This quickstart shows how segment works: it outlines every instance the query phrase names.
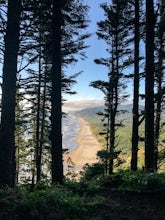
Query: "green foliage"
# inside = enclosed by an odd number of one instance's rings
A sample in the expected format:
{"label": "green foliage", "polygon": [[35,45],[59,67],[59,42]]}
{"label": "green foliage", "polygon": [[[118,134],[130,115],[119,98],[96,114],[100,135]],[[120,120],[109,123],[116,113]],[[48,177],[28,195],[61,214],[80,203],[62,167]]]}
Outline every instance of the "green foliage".
{"label": "green foliage", "polygon": [[79,194],[76,188],[79,184],[75,182],[74,183],[70,181],[70,188],[68,183],[64,186],[56,186],[52,187],[40,184],[32,191],[26,188],[20,188],[12,189],[8,188],[0,190],[0,208],[1,206],[0,215],[2,218],[7,217],[7,219],[16,217],[16,216],[20,219],[67,219],[88,219],[92,212],[90,211],[97,209],[98,205],[102,203],[103,199],[99,196],[88,197],[83,194]]}
{"label": "green foliage", "polygon": [[121,189],[140,191],[160,191],[165,190],[165,174],[161,173],[162,174],[156,173],[146,173],[139,170],[136,172],[132,172],[128,170],[124,170],[126,171],[119,171],[120,175],[122,175],[123,183],[120,188]]}
{"label": "green foliage", "polygon": [[102,150],[97,152],[97,156],[104,162],[105,160],[112,159],[116,159],[117,157],[121,152],[120,151],[111,153],[112,152],[107,152],[107,150]]}
{"label": "green foliage", "polygon": [[120,170],[119,172],[109,175],[101,174],[95,175],[95,169],[93,175],[92,174],[92,169],[87,170],[87,174],[90,170],[90,177],[85,175],[84,174],[83,179],[87,180],[88,187],[85,187],[88,189],[93,183],[94,187],[93,190],[99,189],[100,190],[104,188],[120,190],[140,191],[141,192],[151,191],[154,192],[165,191],[165,174],[163,173],[146,173],[141,170],[139,170],[136,172],[132,172],[129,170]]}
{"label": "green foliage", "polygon": [[79,174],[81,174],[81,179],[79,180],[84,180],[88,181],[92,179],[97,179],[99,176],[104,174],[104,168],[105,170],[104,164],[100,163],[95,163],[91,165],[87,164],[83,167],[83,171]]}
{"label": "green foliage", "polygon": [[120,170],[116,173],[110,175],[106,175],[104,171],[104,165],[99,163],[98,163],[91,165],[92,166],[87,165],[84,167],[84,171],[80,180],[79,186],[84,190],[85,190],[91,193],[92,192],[96,193],[104,188],[120,190],[127,190],[144,192],[147,191],[157,192],[158,191],[164,191],[165,189],[165,174],[163,173],[145,173],[144,171],[140,170],[133,172],[127,169],[128,170]]}
{"label": "green foliage", "polygon": [[[33,190],[28,187],[18,187],[14,189],[8,188],[0,189],[0,218],[3,219],[33,219],[39,220],[46,219],[62,219],[67,220],[74,219],[78,220],[79,219],[105,219],[101,217],[105,207],[106,203],[111,201],[107,200],[107,195],[113,196],[113,192],[120,197],[123,191],[126,193],[130,191],[143,193],[148,192],[165,192],[165,174],[159,174],[153,173],[151,174],[145,173],[140,170],[136,172],[132,172],[129,170],[122,170],[111,175],[105,175],[102,170],[100,164],[94,164],[93,166],[85,165],[84,172],[79,182],[72,180],[66,179],[63,186],[49,186],[44,183],[38,183]],[[117,198],[113,202],[119,200]]]}
{"label": "green foliage", "polygon": [[117,173],[115,174],[107,175],[103,177],[100,181],[101,187],[102,188],[115,189],[113,188],[117,189],[123,184],[123,180],[122,175],[121,175]]}

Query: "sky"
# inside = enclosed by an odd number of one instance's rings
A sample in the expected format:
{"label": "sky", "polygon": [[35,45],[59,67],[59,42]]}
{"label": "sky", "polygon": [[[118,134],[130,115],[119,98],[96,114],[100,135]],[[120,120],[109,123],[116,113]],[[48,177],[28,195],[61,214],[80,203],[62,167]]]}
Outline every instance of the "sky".
{"label": "sky", "polygon": [[[73,90],[77,92],[77,94],[72,96],[68,95],[63,97],[67,99],[64,106],[64,110],[76,110],[84,108],[91,107],[99,106],[104,104],[104,97],[103,93],[99,90],[89,86],[92,81],[99,80],[107,80],[107,71],[106,67],[102,65],[98,65],[94,63],[94,59],[101,58],[101,57],[105,58],[107,57],[106,48],[107,48],[106,44],[103,40],[98,38],[96,34],[97,28],[97,22],[103,20],[104,20],[104,12],[102,8],[101,9],[99,4],[107,2],[104,0],[84,0],[85,3],[90,6],[89,12],[88,14],[90,22],[87,31],[93,35],[86,40],[86,45],[91,46],[85,50],[87,58],[84,61],[80,60],[74,65],[69,67],[65,73],[73,74],[80,71],[83,71],[81,75],[77,77],[77,83],[73,86]],[[128,83],[128,89],[131,94],[132,92],[132,83]],[[132,103],[132,99],[131,97],[123,104]]]}
{"label": "sky", "polygon": [[[73,74],[77,72],[83,71],[81,75],[77,77],[77,83],[73,86],[73,90],[77,92],[77,95],[68,96],[64,96],[67,100],[65,105],[66,109],[80,109],[88,107],[92,107],[104,104],[104,97],[103,93],[99,90],[89,86],[92,81],[101,80],[107,80],[107,71],[106,67],[102,65],[98,65],[94,63],[94,59],[101,58],[101,57],[105,58],[107,57],[106,48],[107,48],[106,44],[103,40],[98,38],[96,34],[97,28],[97,22],[103,20],[104,20],[104,12],[100,5],[101,3],[105,3],[107,0],[84,0],[85,3],[90,6],[89,12],[88,14],[90,22],[87,32],[93,35],[86,40],[86,45],[89,45],[89,48],[85,49],[87,58],[84,61],[80,60],[74,65],[69,67],[65,73]],[[132,103],[133,85],[133,81],[127,81],[127,86],[126,93],[130,95],[127,100],[121,104],[128,104]],[[144,94],[144,82],[142,79],[140,82],[140,92]],[[142,53],[144,53],[144,45],[140,45]],[[140,104],[144,104],[144,100],[140,100]],[[126,71],[132,72],[132,68]]]}
{"label": "sky", "polygon": [[102,92],[89,86],[90,82],[97,80],[102,80],[106,79],[107,73],[106,68],[100,65],[96,65],[94,62],[94,59],[102,57],[105,57],[106,44],[102,40],[98,40],[96,33],[97,29],[97,22],[104,18],[103,14],[103,10],[100,8],[100,4],[107,0],[84,0],[84,3],[90,6],[88,17],[90,21],[88,28],[86,29],[84,33],[92,34],[90,38],[86,39],[85,45],[89,45],[90,47],[85,49],[86,54],[87,58],[84,60],[79,59],[79,61],[74,65],[69,66],[66,70],[66,74],[69,75],[82,71],[84,72],[76,78],[77,84],[74,85],[72,90],[77,92],[77,95],[68,95],[63,97],[69,101],[66,102],[65,109],[73,110],[85,108],[87,107],[103,105],[103,100],[104,98]]}
{"label": "sky", "polygon": [[88,14],[88,17],[90,21],[88,27],[84,33],[93,34],[89,38],[85,40],[85,44],[90,46],[84,50],[87,57],[84,61],[80,59],[75,65],[71,65],[66,69],[66,73],[68,76],[78,72],[82,72],[76,79],[77,83],[74,85],[72,90],[78,93],[75,95],[64,95],[64,97],[67,101],[65,105],[65,109],[72,110],[72,105],[74,109],[80,109],[88,107],[95,106],[103,105],[104,96],[103,96],[102,92],[89,86],[90,82],[97,80],[107,80],[107,71],[105,67],[101,65],[96,65],[93,60],[97,58],[105,57],[106,45],[103,40],[99,40],[96,34],[97,28],[97,22],[104,19],[104,15],[103,11],[100,7],[100,4],[106,2],[106,0],[84,0],[84,3],[90,7]]}
{"label": "sky", "polygon": [[87,58],[84,60],[79,60],[76,64],[69,67],[66,71],[66,73],[73,74],[80,71],[83,71],[80,76],[77,77],[77,84],[73,86],[73,90],[77,92],[79,94],[70,96],[66,96],[67,99],[71,101],[72,100],[76,101],[85,100],[103,100],[103,96],[102,92],[89,86],[90,82],[97,80],[105,80],[107,75],[106,68],[100,65],[98,65],[94,63],[94,59],[102,57],[106,57],[105,56],[106,45],[103,40],[98,40],[98,38],[96,34],[97,28],[97,22],[103,19],[104,15],[103,14],[103,10],[98,6],[102,3],[106,1],[102,0],[85,0],[86,4],[90,6],[90,9],[88,14],[90,22],[88,27],[86,31],[92,35],[90,38],[86,39],[86,45],[87,45],[91,46],[89,48],[85,49]]}
{"label": "sky", "polygon": [[88,5],[90,8],[88,13],[88,17],[90,21],[88,28],[84,31],[92,35],[87,39],[85,40],[85,44],[90,46],[84,50],[87,57],[83,60],[79,59],[79,61],[73,65],[70,65],[66,70],[66,74],[69,75],[83,71],[76,79],[77,83],[74,85],[72,90],[78,93],[75,95],[64,95],[64,97],[67,101],[66,100],[65,108],[70,110],[79,109],[96,106],[103,105],[104,101],[104,97],[103,93],[99,90],[89,86],[92,81],[99,80],[107,80],[107,70],[104,65],[99,65],[95,64],[94,59],[100,58],[102,57],[106,57],[106,45],[104,41],[98,38],[96,34],[97,28],[97,22],[104,19],[104,14],[103,10],[100,6],[101,3],[105,3],[107,0],[84,0],[84,3]]}

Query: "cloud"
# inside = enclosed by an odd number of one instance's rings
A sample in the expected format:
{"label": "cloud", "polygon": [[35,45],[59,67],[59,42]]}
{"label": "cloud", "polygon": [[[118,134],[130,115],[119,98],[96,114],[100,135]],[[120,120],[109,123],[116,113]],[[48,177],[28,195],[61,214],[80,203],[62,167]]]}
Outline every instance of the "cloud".
{"label": "cloud", "polygon": [[87,108],[95,107],[104,105],[104,100],[96,100],[93,99],[89,100],[68,100],[64,103],[63,107],[63,111],[65,112],[79,110]]}
{"label": "cloud", "polygon": [[[63,106],[63,111],[66,112],[80,110],[88,108],[96,107],[101,106],[103,106],[105,103],[103,99],[102,100],[100,99],[77,99],[73,100],[69,100],[65,101],[64,105]],[[130,100],[122,100],[124,101],[120,104],[122,105],[126,105],[134,103],[132,101],[132,100],[128,99]],[[139,103],[142,104],[142,102]]]}

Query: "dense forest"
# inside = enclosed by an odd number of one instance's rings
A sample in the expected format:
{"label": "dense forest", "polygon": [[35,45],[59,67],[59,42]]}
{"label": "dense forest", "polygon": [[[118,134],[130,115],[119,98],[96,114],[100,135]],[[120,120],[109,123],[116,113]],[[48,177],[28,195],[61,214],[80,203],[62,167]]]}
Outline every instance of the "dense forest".
{"label": "dense forest", "polygon": [[[65,101],[65,94],[75,95],[76,91],[72,91],[72,87],[76,82],[76,78],[80,73],[67,76],[67,67],[80,59],[87,59],[85,53],[87,48],[86,41],[93,34],[86,31],[90,21],[88,15],[89,6],[82,0],[9,0],[0,2],[0,57],[2,73],[1,92],[0,153],[0,205],[3,209],[0,213],[0,218],[5,219],[130,219],[133,217],[126,217],[124,210],[131,206],[128,201],[120,209],[120,217],[115,210],[120,208],[111,204],[111,215],[106,209],[110,208],[105,200],[108,189],[120,187],[120,190],[129,190],[157,192],[165,189],[165,175],[159,171],[159,161],[165,159],[165,147],[162,135],[164,128],[164,99],[165,89],[164,85],[165,41],[165,0],[111,0],[101,4],[99,9],[104,11],[104,20],[98,20],[96,34],[99,40],[106,43],[105,57],[97,57],[93,62],[104,66],[107,73],[107,81],[103,81],[100,73],[100,78],[89,85],[104,92],[105,107],[97,113],[102,119],[103,128],[99,133],[104,139],[104,147],[97,154],[100,159],[99,163],[85,166],[79,181],[75,179],[68,179],[64,176],[63,157],[64,151],[63,147],[62,118],[65,114],[62,110],[62,106]],[[131,157],[129,169],[114,173],[114,161],[120,156],[121,152],[117,147],[118,141],[118,132],[123,126],[124,115],[126,111],[119,106],[122,101],[127,99],[130,94],[133,98],[130,137],[131,143]],[[144,168],[138,167],[138,153],[140,140],[144,142]],[[128,80],[133,82],[133,94],[125,93]],[[149,211],[154,209],[153,204],[149,204],[145,214],[138,219],[152,219],[147,217]],[[161,203],[163,196],[154,193],[152,199]],[[108,198],[121,198],[121,194],[117,191],[113,192]],[[161,219],[165,214],[159,206],[160,213],[154,219]],[[136,207],[146,198],[136,196],[137,202]],[[143,135],[139,134],[139,128],[143,122],[144,130]],[[145,84],[144,94],[140,91],[141,81]],[[103,216],[96,218],[98,206]],[[144,108],[140,108],[140,100],[143,100],[145,104]],[[128,193],[128,198],[133,199],[133,195]]]}

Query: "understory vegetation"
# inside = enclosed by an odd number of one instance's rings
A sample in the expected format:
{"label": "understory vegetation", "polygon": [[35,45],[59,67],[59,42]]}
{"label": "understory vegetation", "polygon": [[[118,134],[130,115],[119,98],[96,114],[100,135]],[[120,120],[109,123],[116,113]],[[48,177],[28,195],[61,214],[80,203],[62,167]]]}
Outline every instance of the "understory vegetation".
{"label": "understory vegetation", "polygon": [[[14,189],[8,188],[4,188],[0,190],[0,219],[70,219],[105,219],[109,218],[116,219],[121,219],[124,215],[126,219],[131,219],[134,209],[133,205],[136,205],[137,209],[135,214],[141,210],[140,216],[144,218],[152,211],[153,216],[161,217],[165,217],[165,212],[163,207],[165,188],[165,174],[146,174],[139,170],[136,172],[132,172],[128,170],[118,172],[112,175],[103,175],[100,164],[94,164],[92,165],[86,165],[82,173],[79,181],[66,179],[63,186],[49,186],[44,183],[39,183],[32,189],[29,185],[19,186]],[[158,206],[158,210],[154,208]],[[126,212],[127,209],[130,212]]]}

